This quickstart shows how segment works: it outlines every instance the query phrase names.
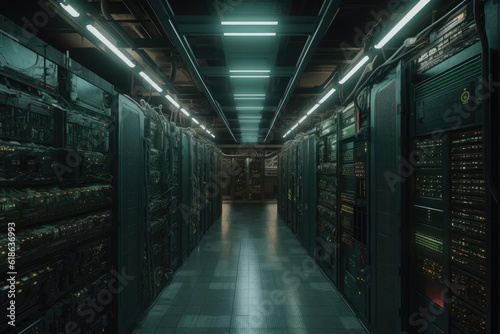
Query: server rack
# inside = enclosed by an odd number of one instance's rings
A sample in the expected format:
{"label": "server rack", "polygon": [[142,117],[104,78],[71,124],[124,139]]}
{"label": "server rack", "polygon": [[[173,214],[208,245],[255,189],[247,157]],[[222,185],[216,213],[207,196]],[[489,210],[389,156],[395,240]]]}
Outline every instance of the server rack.
{"label": "server rack", "polygon": [[400,314],[402,307],[402,292],[405,288],[402,284],[403,253],[405,249],[401,245],[407,243],[403,238],[406,234],[403,225],[402,209],[406,206],[403,201],[400,163],[403,152],[401,138],[405,136],[402,117],[405,112],[405,89],[403,85],[406,80],[405,64],[401,62],[381,81],[373,86],[371,90],[370,115],[369,174],[369,212],[370,220],[369,247],[371,255],[369,261],[371,268],[368,273],[372,275],[371,326],[375,333],[397,332],[401,330],[401,319],[393,314]]}
{"label": "server rack", "polygon": [[[0,197],[0,258],[5,260],[0,266],[7,272],[7,259],[16,273],[16,327],[7,324],[6,318],[0,320],[0,332],[43,333],[66,332],[70,323],[73,331],[89,333],[111,332],[130,333],[169,281],[172,274],[182,263],[182,228],[181,224],[182,204],[204,210],[201,226],[206,230],[221,213],[221,196],[215,192],[211,215],[207,214],[206,203],[194,203],[194,196],[181,203],[181,161],[189,161],[191,152],[181,157],[181,130],[156,109],[146,103],[115,92],[113,86],[35,37],[27,39],[22,29],[2,17],[2,45],[7,48],[1,52],[8,62],[0,68],[2,102],[0,107],[0,183],[2,190]],[[221,152],[211,145],[198,165],[206,167],[213,159],[210,172],[196,174],[207,183],[207,173],[218,174]],[[7,308],[9,286],[2,282],[0,304]],[[95,310],[87,303],[98,298]]]}
{"label": "server rack", "polygon": [[169,122],[166,126],[168,138],[168,150],[167,157],[168,165],[167,172],[170,180],[167,182],[168,190],[166,196],[170,198],[170,231],[169,235],[170,251],[170,261],[172,270],[176,270],[180,267],[182,260],[182,256],[181,252],[182,248],[182,219],[180,211],[181,205],[181,168],[180,164],[181,160],[180,139],[180,129],[176,127],[175,123]]}
{"label": "server rack", "polygon": [[339,140],[337,145],[339,166],[339,190],[340,194],[338,211],[340,234],[340,258],[339,287],[346,297],[351,303],[362,320],[367,324],[369,313],[369,288],[367,280],[367,273],[369,269],[368,254],[368,234],[366,192],[366,175],[365,171],[366,151],[366,141],[360,134],[361,111],[352,103],[343,109],[339,114],[340,124],[338,136]]}
{"label": "server rack", "polygon": [[318,258],[319,264],[323,270],[336,286],[338,285],[339,243],[339,225],[337,217],[338,211],[338,170],[337,166],[338,156],[338,116],[335,114],[330,118],[321,123],[318,127],[318,155],[319,155],[317,168],[318,172],[317,179],[317,196],[318,200],[317,207],[316,233],[317,237]]}
{"label": "server rack", "polygon": [[264,181],[265,169],[264,158],[259,158],[253,157],[248,159],[248,183],[249,195],[248,200],[255,201],[264,200]]}
{"label": "server rack", "polygon": [[305,194],[304,199],[305,203],[303,229],[304,233],[303,240],[305,246],[311,256],[315,256],[316,240],[317,236],[316,231],[315,224],[317,217],[316,206],[317,208],[317,193],[316,195],[317,174],[316,167],[318,163],[317,142],[318,138],[316,129],[312,129],[307,135],[304,141],[304,151],[305,149],[304,162],[305,169],[304,178],[304,192]]}
{"label": "server rack", "polygon": [[315,240],[316,236],[315,224],[311,222],[311,217],[315,218],[316,212],[316,202],[317,198],[315,193],[316,185],[316,130],[309,133],[302,135],[294,140],[285,143],[282,150],[278,155],[278,176],[281,181],[278,196],[278,209],[279,215],[312,256],[314,254],[316,244]]}
{"label": "server rack", "polygon": [[[0,219],[1,270],[9,275],[11,284],[2,281],[0,304],[5,311],[15,300],[15,320],[4,316],[0,321],[0,332],[11,332],[20,328],[31,328],[41,331],[62,330],[67,322],[72,321],[81,331],[105,330],[113,312],[110,304],[103,305],[102,311],[87,323],[72,305],[78,304],[107,284],[112,276],[111,234],[114,217],[112,210],[113,184],[110,136],[107,125],[115,123],[105,97],[113,92],[113,87],[102,80],[92,79],[90,73],[35,37],[26,46],[20,42],[22,30],[2,18],[2,34],[3,56],[6,61],[0,70],[2,97],[0,119],[0,185],[2,189]],[[39,53],[41,44],[47,52]],[[7,323],[14,320],[15,327]]]}
{"label": "server rack", "polygon": [[[116,331],[125,333],[132,331],[141,316],[137,309],[140,304],[142,314],[147,306],[142,305],[143,273],[143,265],[144,240],[146,213],[144,209],[146,204],[145,189],[145,171],[143,160],[145,155],[144,148],[144,116],[137,102],[128,97],[119,95],[117,99],[116,110],[118,131],[116,137],[118,160],[116,166],[116,180],[115,184],[117,197],[115,210],[117,217],[115,233],[116,251],[116,267],[119,272],[125,273],[133,278],[121,292],[116,302]],[[129,135],[136,132],[135,136]]]}
{"label": "server rack", "polygon": [[[487,290],[497,282],[491,281],[491,236],[487,233],[490,222],[487,201],[483,154],[483,147],[489,139],[484,136],[484,114],[489,111],[477,100],[484,98],[481,80],[483,73],[480,36],[474,15],[475,10],[472,3],[453,14],[449,21],[436,29],[435,41],[428,50],[424,50],[413,62],[415,70],[411,120],[411,146],[416,162],[409,189],[411,236],[410,258],[412,270],[411,292],[409,298],[409,313],[414,314],[413,321],[406,326],[414,331],[422,328],[422,320],[425,315],[419,309],[424,306],[433,311],[434,321],[425,324],[424,332],[477,333],[493,333],[496,320],[487,316],[488,308],[495,304]],[[431,56],[431,49],[448,51],[449,57]],[[460,31],[462,38],[444,38],[445,34],[453,36]]]}

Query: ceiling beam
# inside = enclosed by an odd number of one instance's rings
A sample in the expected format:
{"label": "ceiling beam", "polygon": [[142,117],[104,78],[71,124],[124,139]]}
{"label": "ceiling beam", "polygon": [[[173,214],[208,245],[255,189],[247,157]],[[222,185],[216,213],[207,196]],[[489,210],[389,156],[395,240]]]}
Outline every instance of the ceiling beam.
{"label": "ceiling beam", "polygon": [[217,101],[214,98],[210,90],[204,81],[199,71],[196,58],[189,47],[185,36],[180,32],[174,23],[177,19],[169,3],[165,0],[153,1],[150,4],[167,35],[177,50],[193,77],[193,79],[202,91],[204,92],[212,107],[223,121],[235,142],[237,141],[221,108]]}
{"label": "ceiling beam", "polygon": [[328,0],[324,2],[320,12],[320,20],[313,35],[309,37],[300,56],[296,73],[289,82],[284,95],[277,109],[277,111],[271,123],[267,134],[264,141],[266,141],[273,129],[283,109],[286,105],[298,84],[303,73],[326,32],[337,13],[339,9],[341,2],[340,0]]}
{"label": "ceiling beam", "polygon": [[[163,38],[158,38],[156,39],[136,39],[134,40],[134,44],[137,49],[149,49],[170,50],[175,50],[175,48],[169,39]],[[128,46],[126,43],[122,42],[117,44],[117,47],[122,48],[127,48]]]}

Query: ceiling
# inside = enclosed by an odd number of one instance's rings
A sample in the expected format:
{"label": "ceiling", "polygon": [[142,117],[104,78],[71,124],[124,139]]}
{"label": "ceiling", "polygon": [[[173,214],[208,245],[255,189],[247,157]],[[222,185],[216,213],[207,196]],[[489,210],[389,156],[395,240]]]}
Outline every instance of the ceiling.
{"label": "ceiling", "polygon": [[[283,144],[283,136],[352,66],[385,28],[401,17],[416,0],[375,0],[371,1],[353,0],[168,0],[65,0],[82,14],[75,19],[61,8],[56,0],[40,0],[29,5],[24,1],[15,1],[7,12],[4,8],[2,15],[21,25],[30,27],[40,38],[113,84],[118,91],[170,110],[173,121],[183,126],[190,126],[196,131],[222,145],[246,143],[272,145]],[[338,106],[347,102],[352,86],[345,85],[331,100],[300,124],[298,131],[306,131]],[[134,68],[128,67],[108,51],[85,27],[89,22],[105,33],[114,45],[138,65]],[[450,8],[454,1],[431,1],[431,5],[413,26],[413,30],[424,27],[430,23],[433,16]],[[138,75],[139,69],[143,70],[159,85],[162,92],[158,92]],[[165,99],[166,92],[191,116],[187,116]],[[385,57],[403,40],[397,39],[381,51]],[[266,36],[241,36],[242,33],[253,35],[262,33]]]}

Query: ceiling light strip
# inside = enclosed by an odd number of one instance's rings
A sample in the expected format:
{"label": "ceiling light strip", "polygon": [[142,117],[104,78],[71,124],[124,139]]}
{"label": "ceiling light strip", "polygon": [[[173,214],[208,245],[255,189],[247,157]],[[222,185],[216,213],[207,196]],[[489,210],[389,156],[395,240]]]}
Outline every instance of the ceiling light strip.
{"label": "ceiling light strip", "polygon": [[235,97],[265,97],[265,94],[234,94]]}
{"label": "ceiling light strip", "polygon": [[188,111],[186,109],[182,108],[179,110],[181,110],[183,114],[189,117],[190,115]]}
{"label": "ceiling light strip", "polygon": [[317,104],[315,105],[308,111],[306,115],[308,116],[313,113],[316,109],[320,107],[320,104]]}
{"label": "ceiling light strip", "polygon": [[68,4],[60,3],[61,7],[68,13],[73,17],[75,17],[75,18],[80,16],[80,13],[76,10],[70,5]]}
{"label": "ceiling light strip", "polygon": [[256,25],[265,26],[270,25],[274,26],[278,25],[278,21],[221,21],[221,25]]}
{"label": "ceiling light strip", "polygon": [[257,110],[255,111],[259,110],[260,111],[264,109],[264,107],[238,107],[237,105],[236,110]]}
{"label": "ceiling light strip", "polygon": [[270,78],[270,76],[268,75],[231,75],[230,78]]}
{"label": "ceiling light strip", "polygon": [[266,98],[262,97],[236,97],[233,99],[238,100],[263,100]]}
{"label": "ceiling light strip", "polygon": [[412,9],[400,20],[389,32],[379,43],[375,45],[375,49],[380,49],[394,37],[409,21],[427,5],[430,1],[431,0],[420,0]]}
{"label": "ceiling light strip", "polygon": [[164,90],[156,84],[145,72],[141,71],[139,74],[156,90],[160,93]]}
{"label": "ceiling light strip", "polygon": [[337,89],[333,88],[317,103],[321,104],[325,102],[328,98],[336,92],[336,90]]}
{"label": "ceiling light strip", "polygon": [[339,81],[339,84],[343,84],[349,80],[356,72],[360,70],[363,65],[370,59],[369,56],[366,56],[361,59],[361,61],[353,68],[352,68],[344,78]]}
{"label": "ceiling light strip", "polygon": [[224,36],[243,37],[250,37],[269,36],[276,36],[276,33],[274,32],[253,33],[238,32],[226,32],[225,31]]}
{"label": "ceiling light strip", "polygon": [[164,96],[177,108],[180,108],[180,104],[171,96],[167,94],[167,95]]}
{"label": "ceiling light strip", "polygon": [[228,72],[233,73],[270,73],[270,70],[231,70]]}
{"label": "ceiling light strip", "polygon": [[135,64],[129,59],[119,50],[100,32],[93,26],[89,24],[86,27],[89,31],[103,43],[124,62],[131,68],[135,67]]}

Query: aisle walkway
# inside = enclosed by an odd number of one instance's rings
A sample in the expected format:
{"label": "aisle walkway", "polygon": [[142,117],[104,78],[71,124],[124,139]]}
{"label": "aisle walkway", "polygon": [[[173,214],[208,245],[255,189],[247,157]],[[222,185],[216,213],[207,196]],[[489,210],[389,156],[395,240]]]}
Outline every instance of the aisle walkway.
{"label": "aisle walkway", "polygon": [[174,276],[172,284],[168,286],[134,334],[157,333],[167,334],[204,333],[224,334],[366,334],[363,328],[328,280],[317,267],[296,238],[284,224],[278,221],[275,204],[224,204],[222,221],[210,229],[198,247]]}

